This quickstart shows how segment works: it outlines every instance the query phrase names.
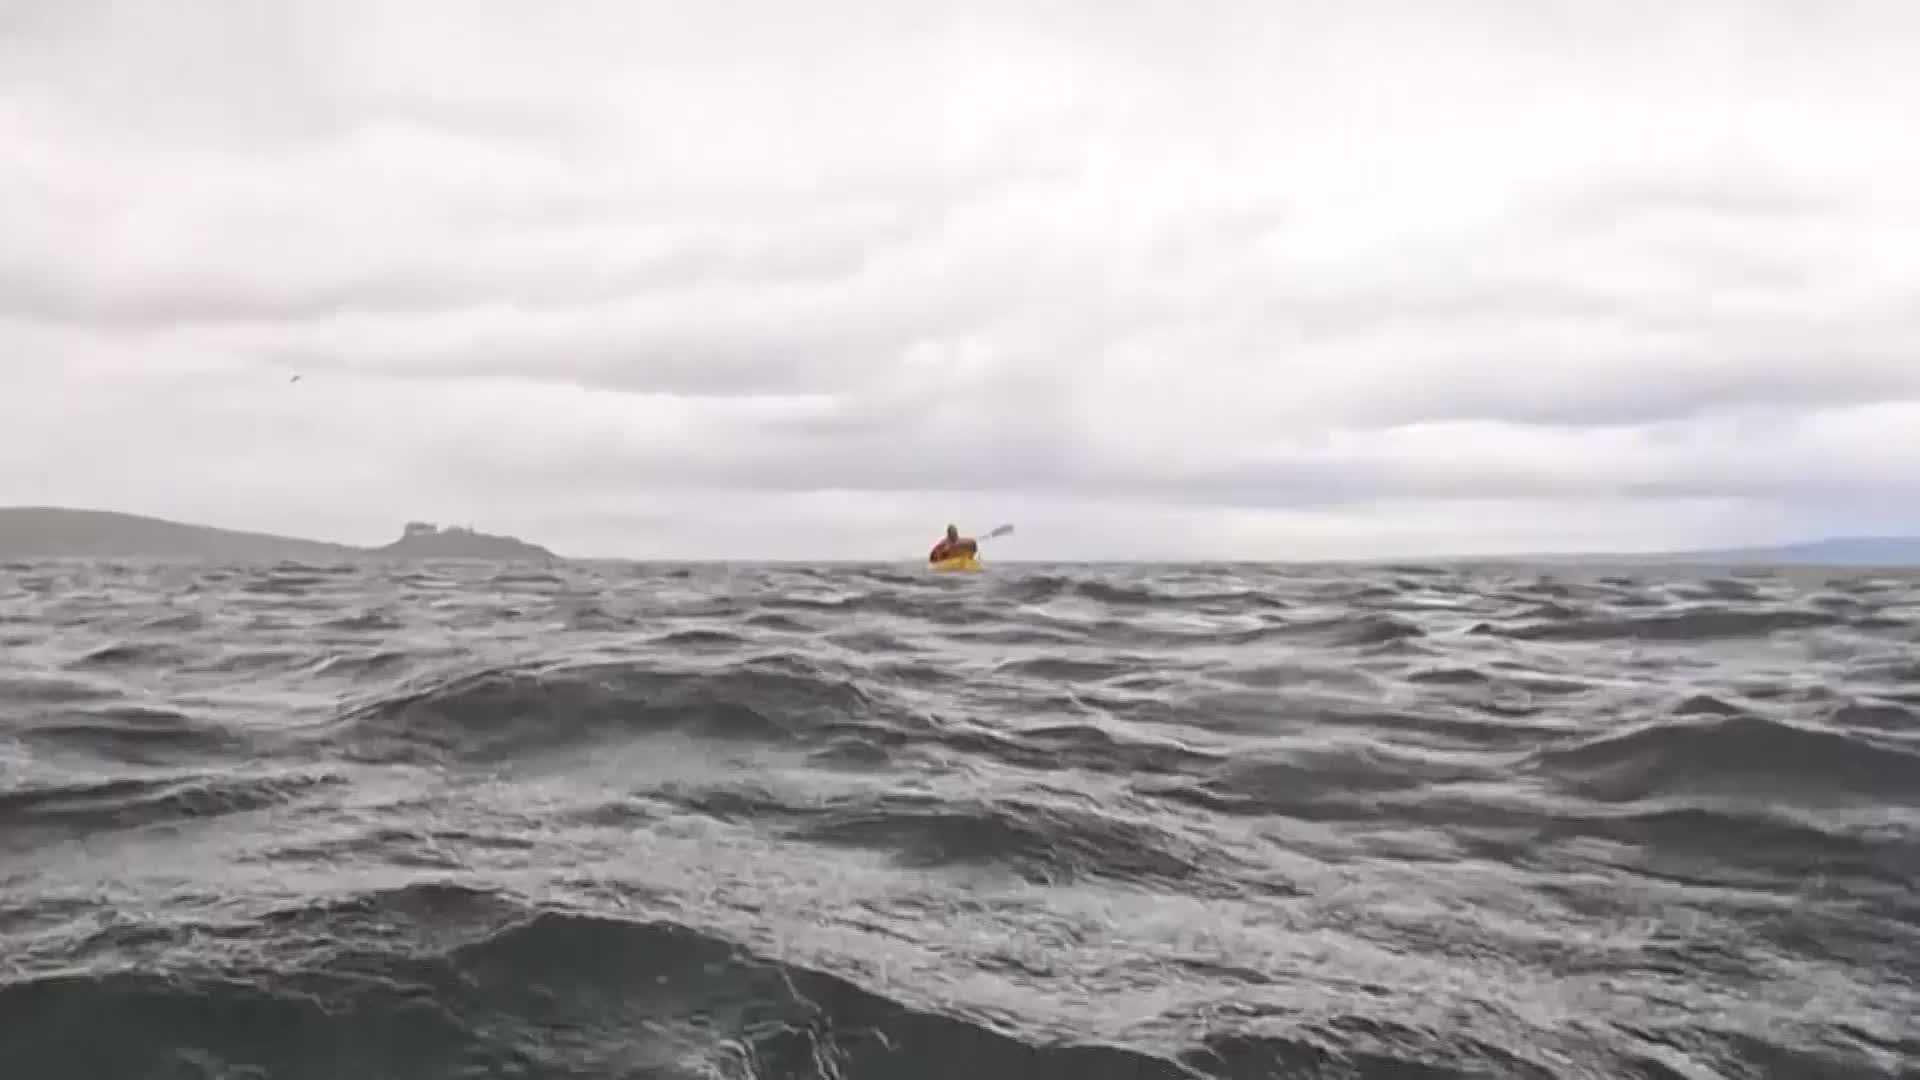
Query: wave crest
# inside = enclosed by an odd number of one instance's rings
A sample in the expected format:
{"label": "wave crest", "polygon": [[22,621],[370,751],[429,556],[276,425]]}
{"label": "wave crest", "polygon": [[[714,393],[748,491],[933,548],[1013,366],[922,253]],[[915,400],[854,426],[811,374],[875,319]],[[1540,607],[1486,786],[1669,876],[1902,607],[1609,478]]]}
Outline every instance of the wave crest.
{"label": "wave crest", "polygon": [[1661,721],[1536,753],[1536,760],[1543,769],[1596,798],[1628,801],[1657,795],[1718,792],[1772,799],[1865,800],[1920,806],[1920,753],[1849,732],[1812,728],[1749,715],[1710,715],[1704,719]]}
{"label": "wave crest", "polygon": [[672,731],[719,739],[789,742],[826,736],[843,727],[867,722],[884,708],[873,695],[850,680],[830,678],[803,661],[757,666],[736,665],[713,673],[664,671],[627,663],[493,669],[447,678],[408,693],[390,695],[353,709],[343,719],[344,729],[329,734],[344,739],[356,756],[381,760],[496,760],[600,739],[627,738]]}

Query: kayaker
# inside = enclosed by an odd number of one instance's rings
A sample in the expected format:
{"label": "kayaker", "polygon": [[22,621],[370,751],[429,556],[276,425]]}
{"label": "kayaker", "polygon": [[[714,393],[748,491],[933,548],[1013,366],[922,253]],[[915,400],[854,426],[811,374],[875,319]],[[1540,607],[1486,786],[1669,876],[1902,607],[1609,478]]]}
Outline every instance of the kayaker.
{"label": "kayaker", "polygon": [[951,524],[947,528],[945,537],[934,546],[929,555],[928,562],[933,563],[956,557],[976,555],[978,546],[977,541],[972,538],[961,537],[956,526]]}

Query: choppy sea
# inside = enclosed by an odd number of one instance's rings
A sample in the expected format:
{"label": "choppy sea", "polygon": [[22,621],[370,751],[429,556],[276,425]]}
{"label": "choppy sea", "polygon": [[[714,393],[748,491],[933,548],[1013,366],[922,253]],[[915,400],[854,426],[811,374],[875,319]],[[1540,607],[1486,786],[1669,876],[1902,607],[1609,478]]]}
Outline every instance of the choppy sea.
{"label": "choppy sea", "polygon": [[973,1080],[1375,1077],[1807,1078],[1920,1076],[1920,578],[1893,574],[1515,567],[997,566],[985,575],[936,576],[912,566],[273,566],[47,563],[0,566],[0,1075],[12,1079],[553,1077]]}

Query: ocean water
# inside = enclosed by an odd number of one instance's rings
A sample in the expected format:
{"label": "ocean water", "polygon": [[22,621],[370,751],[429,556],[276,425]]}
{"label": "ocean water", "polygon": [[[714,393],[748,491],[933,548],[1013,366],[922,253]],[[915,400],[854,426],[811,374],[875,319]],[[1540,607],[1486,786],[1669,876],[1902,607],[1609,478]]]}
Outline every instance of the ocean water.
{"label": "ocean water", "polygon": [[1920,582],[1897,575],[1562,569],[1001,566],[982,576],[930,576],[911,566],[230,567],[51,563],[0,567],[0,1077],[555,1077],[965,1080],[1316,1077],[1915,1077],[1920,1062]]}

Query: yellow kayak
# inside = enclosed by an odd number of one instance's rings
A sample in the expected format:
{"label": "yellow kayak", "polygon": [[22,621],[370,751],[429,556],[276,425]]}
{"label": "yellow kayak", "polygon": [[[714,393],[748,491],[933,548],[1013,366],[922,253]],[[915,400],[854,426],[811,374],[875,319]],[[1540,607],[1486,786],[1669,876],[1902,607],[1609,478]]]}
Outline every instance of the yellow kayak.
{"label": "yellow kayak", "polygon": [[984,568],[976,555],[961,555],[929,563],[930,568],[935,571],[948,572],[978,572]]}

